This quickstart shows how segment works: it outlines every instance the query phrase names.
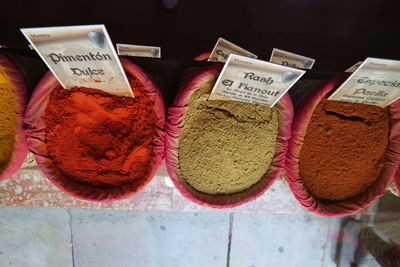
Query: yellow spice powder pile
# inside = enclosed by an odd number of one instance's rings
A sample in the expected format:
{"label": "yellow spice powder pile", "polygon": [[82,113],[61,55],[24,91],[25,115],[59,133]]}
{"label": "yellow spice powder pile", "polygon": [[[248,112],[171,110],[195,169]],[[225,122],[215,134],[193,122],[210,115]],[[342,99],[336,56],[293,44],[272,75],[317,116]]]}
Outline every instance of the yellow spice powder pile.
{"label": "yellow spice powder pile", "polygon": [[246,190],[259,181],[268,170],[275,153],[279,122],[277,109],[263,106],[234,101],[207,101],[215,80],[201,85],[192,95],[188,103],[189,107],[184,118],[184,128],[179,140],[178,155],[181,176],[194,188],[199,191],[210,194],[230,194]]}
{"label": "yellow spice powder pile", "polygon": [[16,118],[15,99],[15,95],[13,91],[12,87],[10,83],[0,69],[0,173],[6,168],[11,158],[14,149],[14,145],[16,133]]}

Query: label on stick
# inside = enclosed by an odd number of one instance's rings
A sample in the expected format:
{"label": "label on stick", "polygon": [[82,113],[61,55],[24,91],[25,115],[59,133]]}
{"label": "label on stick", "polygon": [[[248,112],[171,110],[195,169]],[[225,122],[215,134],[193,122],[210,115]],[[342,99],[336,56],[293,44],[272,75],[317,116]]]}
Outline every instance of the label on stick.
{"label": "label on stick", "polygon": [[374,58],[367,58],[355,72],[327,99],[332,100],[348,102],[361,103],[384,107],[390,104],[400,98],[400,61]]}
{"label": "label on stick", "polygon": [[118,55],[126,56],[147,57],[157,58],[161,58],[161,49],[160,47],[148,46],[135,45],[123,44],[116,44],[117,48]]}
{"label": "label on stick", "polygon": [[233,54],[231,54],[228,58],[221,73],[218,78],[210,95],[209,100],[231,100],[264,105],[270,107],[274,106],[285,93],[304,75],[305,71],[287,67],[259,60]]}
{"label": "label on stick", "polygon": [[210,55],[208,59],[208,61],[219,62],[226,62],[228,58],[231,53],[234,54],[246,56],[252,58],[257,58],[257,55],[254,54],[230,42],[222,38],[219,38]]}
{"label": "label on stick", "polygon": [[44,28],[26,28],[21,30],[24,35],[35,49],[64,88],[69,89],[75,87],[85,87],[97,89],[117,95],[134,97],[130,85],[104,25],[89,25],[86,26],[48,27]]}
{"label": "label on stick", "polygon": [[280,49],[274,48],[271,55],[270,62],[293,68],[310,69],[312,68],[315,62],[315,59],[307,57],[293,53],[286,51]]}

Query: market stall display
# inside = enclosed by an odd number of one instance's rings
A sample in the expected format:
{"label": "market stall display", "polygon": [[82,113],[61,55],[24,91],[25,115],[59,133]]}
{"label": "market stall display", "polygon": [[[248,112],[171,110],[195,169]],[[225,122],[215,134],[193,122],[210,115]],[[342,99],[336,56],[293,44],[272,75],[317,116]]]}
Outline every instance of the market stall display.
{"label": "market stall display", "polygon": [[167,119],[166,160],[168,172],[175,185],[182,195],[199,204],[217,208],[227,208],[243,204],[256,198],[264,193],[279,176],[284,164],[293,112],[293,108],[290,98],[287,94],[272,108],[264,106],[234,101],[207,100],[213,86],[222,68],[222,64],[216,64],[193,72],[185,77],[180,90],[168,112]]}
{"label": "market stall display", "polygon": [[94,201],[109,202],[130,197],[149,183],[162,162],[164,150],[164,106],[159,89],[144,72],[141,68],[126,59],[120,58],[136,98],[112,95],[99,90],[87,88],[73,88],[69,90],[63,89],[51,73],[46,74],[34,92],[27,109],[25,121],[27,130],[27,141],[29,148],[34,154],[39,167],[52,183],[65,192],[77,198]]}
{"label": "market stall display", "polygon": [[329,216],[340,216],[356,212],[366,207],[379,197],[383,195],[397,167],[400,157],[400,139],[396,133],[399,131],[400,105],[398,101],[385,108],[369,105],[326,100],[328,96],[349,76],[344,74],[335,76],[320,84],[302,105],[296,115],[294,121],[286,166],[286,170],[290,187],[298,201],[309,210],[320,215]]}

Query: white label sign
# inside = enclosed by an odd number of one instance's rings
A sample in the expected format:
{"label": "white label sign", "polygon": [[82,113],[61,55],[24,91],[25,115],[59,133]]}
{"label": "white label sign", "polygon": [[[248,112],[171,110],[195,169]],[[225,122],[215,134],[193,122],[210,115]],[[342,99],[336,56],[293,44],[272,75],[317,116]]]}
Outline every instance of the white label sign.
{"label": "white label sign", "polygon": [[257,58],[257,55],[254,54],[230,42],[222,38],[219,38],[210,55],[208,59],[208,61],[219,62],[226,62],[228,58],[228,57],[231,53],[234,54],[241,55],[253,58]]}
{"label": "white label sign", "polygon": [[279,100],[301,77],[306,72],[301,70],[282,66],[271,63],[242,56],[231,54],[214,86],[209,98],[209,100],[231,100],[264,105],[271,107],[275,105]]}
{"label": "white label sign", "polygon": [[303,56],[293,53],[275,48],[274,48],[271,55],[270,62],[278,64],[289,67],[305,69],[311,69],[315,63],[315,59]]}
{"label": "white label sign", "polygon": [[21,30],[30,43],[35,49],[64,88],[69,89],[73,87],[85,87],[97,89],[113,94],[127,96],[134,96],[130,85],[104,25],[89,25],[87,26],[54,27],[42,28],[26,28]]}
{"label": "white label sign", "polygon": [[356,71],[361,65],[361,64],[364,62],[360,61],[358,62],[345,71],[345,72],[352,73]]}
{"label": "white label sign", "polygon": [[348,102],[361,103],[384,107],[390,104],[400,98],[400,61],[372,58],[367,58],[355,72],[327,99],[332,100]]}
{"label": "white label sign", "polygon": [[116,44],[117,48],[118,55],[126,56],[147,57],[157,58],[161,58],[161,49],[160,47],[146,46],[135,45],[123,44]]}

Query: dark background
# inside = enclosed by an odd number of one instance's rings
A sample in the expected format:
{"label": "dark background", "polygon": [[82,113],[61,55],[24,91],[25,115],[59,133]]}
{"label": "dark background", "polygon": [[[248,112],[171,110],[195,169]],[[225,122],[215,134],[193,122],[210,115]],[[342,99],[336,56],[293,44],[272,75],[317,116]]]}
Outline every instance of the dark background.
{"label": "dark background", "polygon": [[22,27],[79,25],[86,24],[105,24],[114,43],[123,43],[161,46],[163,58],[180,60],[189,59],[203,52],[210,51],[219,37],[223,37],[258,55],[260,59],[269,59],[273,47],[287,50],[317,59],[314,69],[320,70],[343,71],[355,63],[369,56],[393,59],[400,59],[400,0],[333,1],[323,0],[260,0],[248,1],[206,0],[182,0],[174,11],[168,11],[163,8],[160,0],[102,1],[48,1],[14,1],[0,2],[0,43],[26,48],[27,42],[18,29]]}

